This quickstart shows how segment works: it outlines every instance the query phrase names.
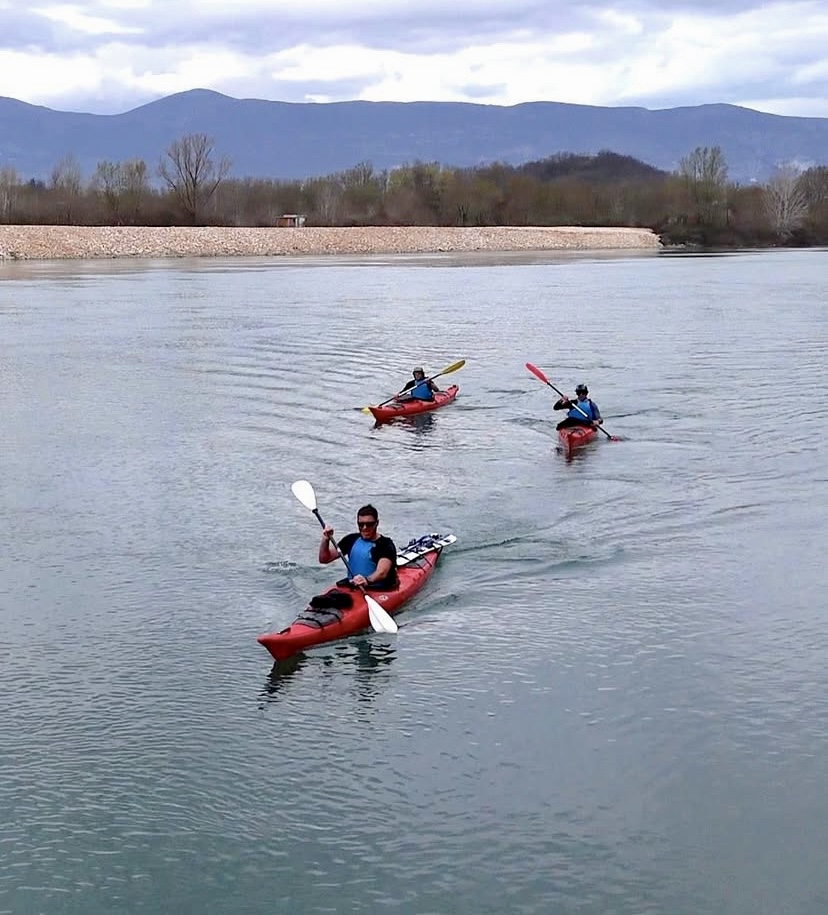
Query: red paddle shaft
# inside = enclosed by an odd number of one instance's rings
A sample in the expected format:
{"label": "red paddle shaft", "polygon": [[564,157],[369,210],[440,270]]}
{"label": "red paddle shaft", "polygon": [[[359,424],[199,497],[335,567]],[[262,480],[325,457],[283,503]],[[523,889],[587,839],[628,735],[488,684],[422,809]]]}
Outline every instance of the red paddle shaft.
{"label": "red paddle shaft", "polygon": [[[555,385],[551,383],[543,372],[538,367],[528,362],[524,364],[528,371],[534,375],[541,381],[558,393],[561,398],[567,398]],[[618,441],[617,437],[611,435],[599,425],[596,427],[612,441]],[[587,419],[589,418],[586,413],[575,404],[575,408],[579,410]]]}

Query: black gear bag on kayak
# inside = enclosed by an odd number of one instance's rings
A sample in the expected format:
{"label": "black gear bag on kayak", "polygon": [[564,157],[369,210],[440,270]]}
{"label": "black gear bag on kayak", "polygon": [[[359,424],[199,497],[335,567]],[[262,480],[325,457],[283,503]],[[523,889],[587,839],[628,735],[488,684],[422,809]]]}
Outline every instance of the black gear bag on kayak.
{"label": "black gear bag on kayak", "polygon": [[340,621],[342,617],[342,611],[351,607],[353,602],[350,594],[337,590],[332,590],[323,594],[314,596],[305,610],[297,617],[296,622],[317,628],[321,628],[334,622]]}

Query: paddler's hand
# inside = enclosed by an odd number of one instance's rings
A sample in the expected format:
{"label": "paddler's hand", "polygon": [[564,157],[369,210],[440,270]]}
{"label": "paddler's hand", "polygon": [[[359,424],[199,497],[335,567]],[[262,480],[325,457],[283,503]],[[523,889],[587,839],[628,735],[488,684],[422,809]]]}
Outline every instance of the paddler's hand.
{"label": "paddler's hand", "polygon": [[368,579],[364,576],[359,574],[353,577],[352,582],[355,586],[361,587],[365,587],[369,584]]}
{"label": "paddler's hand", "polygon": [[322,537],[323,541],[329,541],[333,538],[334,530],[331,526],[327,525],[323,528]]}

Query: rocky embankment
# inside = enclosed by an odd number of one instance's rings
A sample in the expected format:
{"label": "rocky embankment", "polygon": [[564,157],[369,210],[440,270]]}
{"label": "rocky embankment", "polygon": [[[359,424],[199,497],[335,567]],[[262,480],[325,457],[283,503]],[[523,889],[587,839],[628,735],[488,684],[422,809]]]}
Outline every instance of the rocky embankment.
{"label": "rocky embankment", "polygon": [[195,257],[406,254],[452,252],[493,252],[567,250],[659,249],[659,237],[645,228],[528,227],[444,228],[435,227],[283,228],[26,226],[0,225],[0,259],[17,260],[121,258]]}

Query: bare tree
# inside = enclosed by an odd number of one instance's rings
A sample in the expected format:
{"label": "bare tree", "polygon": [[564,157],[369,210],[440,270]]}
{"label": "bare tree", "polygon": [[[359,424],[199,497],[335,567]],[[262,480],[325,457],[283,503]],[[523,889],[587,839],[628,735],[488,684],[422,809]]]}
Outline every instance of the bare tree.
{"label": "bare tree", "polygon": [[698,147],[691,153],[680,160],[678,170],[679,177],[683,179],[691,201],[695,205],[697,221],[706,225],[714,225],[721,222],[721,216],[727,212],[727,200],[728,182],[726,161],[720,146]]}
{"label": "bare tree", "polygon": [[805,195],[809,207],[815,208],[820,206],[828,201],[828,166],[817,166],[809,169],[803,173],[800,179],[800,184]]}
{"label": "bare tree", "polygon": [[343,188],[336,176],[330,176],[326,178],[313,178],[303,184],[303,194],[307,200],[315,223],[320,225],[331,226],[339,224],[343,206]]}
{"label": "bare tree", "polygon": [[473,205],[472,178],[468,170],[455,169],[447,178],[442,201],[441,224],[447,225],[468,226]]}
{"label": "bare tree", "polygon": [[506,225],[529,225],[533,220],[533,209],[537,196],[537,189],[538,183],[535,178],[521,173],[515,173],[508,176],[505,183],[503,209],[503,220]]}
{"label": "bare tree", "polygon": [[60,159],[51,170],[49,182],[49,187],[54,191],[57,210],[60,219],[67,224],[71,224],[77,203],[80,197],[82,188],[82,175],[80,167],[75,157],[70,154]]}
{"label": "bare tree", "polygon": [[17,202],[19,183],[19,179],[15,169],[11,167],[3,167],[0,171],[0,221],[7,223],[11,222],[13,212],[14,212]]}
{"label": "bare tree", "polygon": [[147,179],[147,166],[143,160],[131,160],[117,163],[105,161],[99,162],[91,182],[92,188],[102,196],[109,218],[117,225],[125,222],[136,223],[143,208],[144,201],[149,190]]}
{"label": "bare tree", "polygon": [[773,229],[781,239],[786,240],[803,224],[808,212],[808,202],[801,178],[801,171],[793,165],[784,165],[777,168],[763,189],[763,208]]}
{"label": "bare tree", "polygon": [[128,221],[133,224],[138,224],[145,205],[146,199],[149,193],[148,170],[146,163],[140,158],[122,163],[122,209]]}
{"label": "bare tree", "polygon": [[107,161],[100,161],[97,165],[96,170],[91,180],[91,187],[101,195],[109,218],[117,224],[121,223],[120,213],[121,205],[121,164]]}
{"label": "bare tree", "polygon": [[231,162],[227,157],[222,157],[217,163],[213,158],[214,147],[212,139],[203,134],[191,134],[174,141],[166,151],[158,166],[158,174],[174,195],[186,217],[193,225],[197,225],[207,203],[230,170]]}
{"label": "bare tree", "polygon": [[343,206],[347,219],[365,223],[375,220],[380,208],[387,177],[385,173],[376,173],[370,162],[361,162],[354,167],[343,172],[337,176],[343,191]]}

